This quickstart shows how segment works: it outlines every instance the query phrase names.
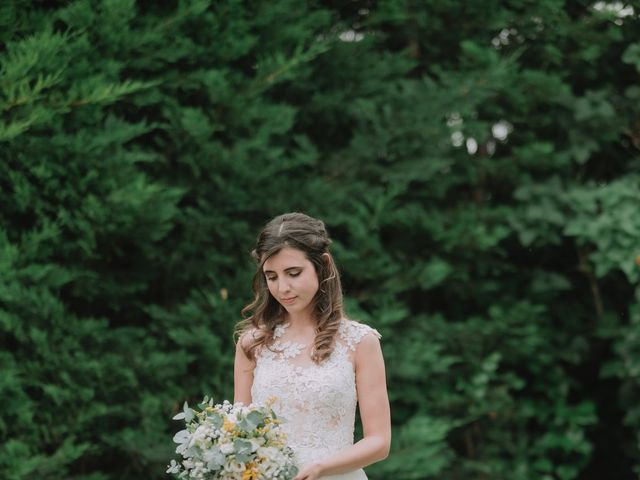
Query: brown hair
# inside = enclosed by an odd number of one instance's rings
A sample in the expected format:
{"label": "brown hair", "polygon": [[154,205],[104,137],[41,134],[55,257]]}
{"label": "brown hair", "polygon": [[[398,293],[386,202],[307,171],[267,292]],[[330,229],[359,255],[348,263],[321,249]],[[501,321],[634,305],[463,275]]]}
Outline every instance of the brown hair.
{"label": "brown hair", "polygon": [[284,323],[285,310],[269,291],[262,269],[264,262],[283,248],[288,247],[300,250],[313,265],[319,281],[319,288],[313,300],[314,304],[313,312],[317,325],[312,357],[314,363],[320,363],[331,354],[341,320],[344,316],[342,290],[338,270],[329,251],[331,242],[323,222],[301,213],[286,213],[269,221],[258,237],[255,249],[251,253],[258,266],[253,278],[252,286],[255,297],[253,301],[242,309],[243,320],[237,325],[236,332],[241,338],[246,332],[253,331],[242,342],[242,348],[249,358],[255,358],[256,349],[272,344],[276,327]]}

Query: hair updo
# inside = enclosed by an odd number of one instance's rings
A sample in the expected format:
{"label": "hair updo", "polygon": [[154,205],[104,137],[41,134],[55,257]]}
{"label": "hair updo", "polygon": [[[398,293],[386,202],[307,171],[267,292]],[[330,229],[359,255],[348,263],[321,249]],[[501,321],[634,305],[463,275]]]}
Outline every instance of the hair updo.
{"label": "hair updo", "polygon": [[[275,328],[284,323],[286,310],[282,306],[270,293],[262,269],[264,262],[284,248],[288,247],[300,250],[313,265],[318,278],[319,288],[313,300],[313,314],[316,321],[316,333],[312,355],[313,362],[319,363],[331,354],[341,320],[344,316],[341,282],[338,271],[329,250],[331,242],[323,222],[302,213],[286,213],[269,221],[258,237],[255,249],[250,253],[258,265],[252,281],[254,300],[242,309],[242,314],[245,319],[238,324],[237,332],[242,337],[242,347],[249,358],[254,359],[256,350],[264,346],[270,347],[274,339]],[[249,331],[253,331],[251,335],[242,336]]]}

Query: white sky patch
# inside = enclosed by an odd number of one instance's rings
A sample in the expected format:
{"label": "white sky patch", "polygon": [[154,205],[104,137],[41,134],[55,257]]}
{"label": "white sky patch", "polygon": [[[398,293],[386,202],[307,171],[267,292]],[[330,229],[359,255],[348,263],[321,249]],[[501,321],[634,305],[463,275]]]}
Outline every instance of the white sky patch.
{"label": "white sky patch", "polygon": [[447,126],[452,130],[451,136],[451,140],[454,147],[462,147],[465,143],[465,139],[464,135],[461,130],[463,124],[463,120],[459,112],[452,112],[447,115],[446,122]]}
{"label": "white sky patch", "polygon": [[500,121],[492,125],[491,130],[494,138],[500,141],[505,141],[510,133],[513,131],[513,125],[508,122],[504,120],[500,120]]}
{"label": "white sky patch", "polygon": [[496,145],[495,141],[491,140],[489,140],[486,144],[486,149],[489,156],[491,156],[495,153],[496,149]]}
{"label": "white sky patch", "polygon": [[466,147],[469,154],[472,155],[476,153],[478,149],[478,145],[477,141],[473,138],[469,137],[471,138],[467,138],[466,143]]}
{"label": "white sky patch", "polygon": [[624,18],[629,16],[633,16],[635,12],[633,7],[630,5],[626,5],[622,2],[609,2],[599,1],[592,5],[593,9],[600,12],[611,13],[615,14],[618,18]]}
{"label": "white sky patch", "polygon": [[504,28],[499,32],[497,36],[493,38],[491,42],[494,47],[497,48],[508,45],[513,42],[510,37],[518,36],[518,31],[513,28]]}
{"label": "white sky patch", "polygon": [[364,38],[364,34],[357,32],[353,30],[348,30],[343,32],[339,34],[339,39],[344,42],[358,42],[363,40]]}
{"label": "white sky patch", "polygon": [[451,138],[453,146],[456,147],[461,147],[464,143],[464,136],[461,131],[456,131],[451,134]]}

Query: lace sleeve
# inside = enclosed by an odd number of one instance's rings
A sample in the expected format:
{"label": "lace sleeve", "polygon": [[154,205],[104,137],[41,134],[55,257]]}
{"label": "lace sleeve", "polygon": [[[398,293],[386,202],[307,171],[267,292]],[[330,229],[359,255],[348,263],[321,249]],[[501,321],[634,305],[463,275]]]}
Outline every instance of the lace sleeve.
{"label": "lace sleeve", "polygon": [[[256,341],[260,336],[260,330],[254,327],[244,331],[238,339],[238,343],[246,353],[248,347]],[[260,355],[262,348],[257,346],[252,352],[250,356],[254,358]]]}
{"label": "lace sleeve", "polygon": [[375,329],[367,325],[351,320],[347,320],[341,325],[340,334],[341,339],[344,341],[349,350],[355,351],[358,344],[366,335],[371,334],[375,336],[379,339],[381,338],[381,334]]}
{"label": "lace sleeve", "polygon": [[258,338],[258,329],[254,327],[244,331],[240,335],[237,342],[244,346],[247,342],[252,341]]}

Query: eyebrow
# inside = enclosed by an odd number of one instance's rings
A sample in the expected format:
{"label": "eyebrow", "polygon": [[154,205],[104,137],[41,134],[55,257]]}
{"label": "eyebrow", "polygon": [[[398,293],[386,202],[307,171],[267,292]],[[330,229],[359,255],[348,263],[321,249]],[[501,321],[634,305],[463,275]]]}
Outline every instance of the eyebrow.
{"label": "eyebrow", "polygon": [[[284,269],[285,272],[289,272],[291,270],[301,269],[304,267],[300,266],[293,266]],[[265,274],[270,273],[276,273],[275,271],[269,270],[263,270],[264,275]]]}

